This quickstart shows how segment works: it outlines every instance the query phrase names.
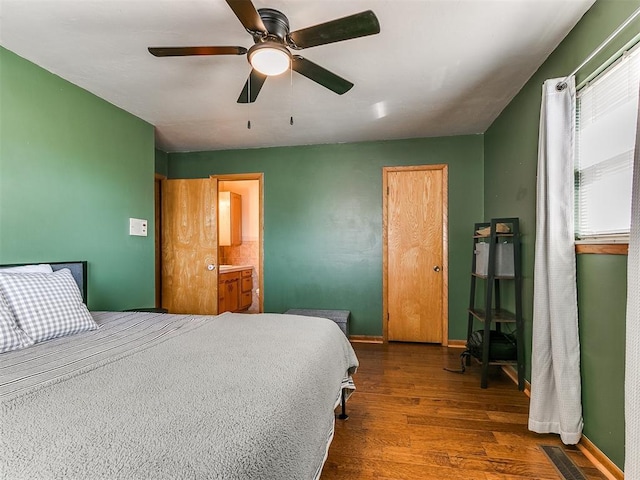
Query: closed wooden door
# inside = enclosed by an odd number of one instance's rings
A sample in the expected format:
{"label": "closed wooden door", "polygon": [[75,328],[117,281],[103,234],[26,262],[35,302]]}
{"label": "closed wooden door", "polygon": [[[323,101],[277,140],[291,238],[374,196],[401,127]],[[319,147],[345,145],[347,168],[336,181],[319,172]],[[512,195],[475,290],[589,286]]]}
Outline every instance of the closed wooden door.
{"label": "closed wooden door", "polygon": [[446,300],[446,277],[447,273],[446,256],[446,165],[433,166],[385,168],[386,190],[385,280],[387,323],[387,339],[393,341],[404,341],[446,344],[447,329]]}
{"label": "closed wooden door", "polygon": [[162,306],[171,313],[218,314],[218,248],[217,207],[218,191],[216,179],[167,180],[163,182],[162,200]]}

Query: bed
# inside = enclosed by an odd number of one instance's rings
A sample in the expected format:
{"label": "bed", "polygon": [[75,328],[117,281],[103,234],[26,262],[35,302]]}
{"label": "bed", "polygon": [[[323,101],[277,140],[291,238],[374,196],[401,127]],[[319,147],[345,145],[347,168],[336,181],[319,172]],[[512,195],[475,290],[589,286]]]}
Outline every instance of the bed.
{"label": "bed", "polygon": [[[179,315],[144,312],[90,312],[97,328],[57,337],[0,354],[0,477],[15,479],[184,479],[188,478],[301,480],[319,478],[333,434],[336,409],[355,387],[351,377],[359,363],[340,328],[331,320],[279,314],[224,314],[216,316]],[[51,264],[60,272],[72,265],[79,296],[86,302],[86,262],[70,262],[63,266]],[[3,274],[0,265],[0,295],[8,296],[3,278],[17,281],[36,274]]]}

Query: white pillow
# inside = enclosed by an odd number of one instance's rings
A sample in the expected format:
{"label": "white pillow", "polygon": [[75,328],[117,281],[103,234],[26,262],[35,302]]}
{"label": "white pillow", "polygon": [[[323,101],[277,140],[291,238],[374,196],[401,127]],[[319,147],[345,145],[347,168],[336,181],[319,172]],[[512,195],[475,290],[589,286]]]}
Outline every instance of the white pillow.
{"label": "white pillow", "polygon": [[17,325],[32,339],[37,343],[48,339],[77,333],[98,328],[82,299],[80,291],[69,269],[62,269],[52,273],[6,273],[0,269],[0,291],[16,320]]}
{"label": "white pillow", "polygon": [[24,332],[20,330],[16,324],[15,319],[9,308],[0,294],[0,353],[3,353],[32,345],[35,342],[27,336]]}
{"label": "white pillow", "polygon": [[7,273],[39,273],[37,272],[46,273],[53,273],[53,270],[50,264],[39,264],[37,265],[28,265],[13,267],[4,268],[0,269],[0,272]]}

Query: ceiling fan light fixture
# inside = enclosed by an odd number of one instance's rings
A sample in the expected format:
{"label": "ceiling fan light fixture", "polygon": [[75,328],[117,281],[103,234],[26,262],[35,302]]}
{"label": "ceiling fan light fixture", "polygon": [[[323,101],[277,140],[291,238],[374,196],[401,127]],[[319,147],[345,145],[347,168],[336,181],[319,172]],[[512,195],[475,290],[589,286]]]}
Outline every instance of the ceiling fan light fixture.
{"label": "ceiling fan light fixture", "polygon": [[263,74],[269,76],[275,76],[281,74],[290,69],[291,63],[291,54],[287,48],[276,43],[268,42],[253,45],[249,50],[248,55],[248,61],[254,69]]}

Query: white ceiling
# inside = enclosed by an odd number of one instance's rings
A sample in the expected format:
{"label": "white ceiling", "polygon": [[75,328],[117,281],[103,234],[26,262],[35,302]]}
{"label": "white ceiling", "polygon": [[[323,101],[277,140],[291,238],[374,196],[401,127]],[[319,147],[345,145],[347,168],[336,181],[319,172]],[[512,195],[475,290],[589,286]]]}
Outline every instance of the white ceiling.
{"label": "white ceiling", "polygon": [[[341,97],[296,73],[269,78],[254,105],[235,103],[251,69],[244,56],[186,57],[155,58],[147,52],[147,46],[232,45],[250,47],[254,42],[224,0],[0,0],[0,45],[156,126],[156,147],[171,152],[332,143],[483,133],[595,0],[254,0],[255,8],[274,7],[287,15],[292,31],[369,9],[375,11],[381,26],[381,34],[298,51],[304,57],[353,82],[356,86]],[[288,123],[293,114],[294,126]]]}

